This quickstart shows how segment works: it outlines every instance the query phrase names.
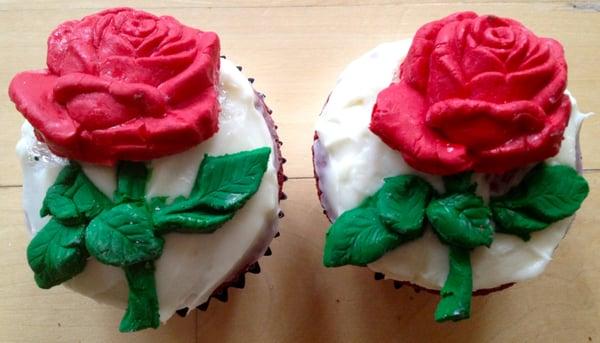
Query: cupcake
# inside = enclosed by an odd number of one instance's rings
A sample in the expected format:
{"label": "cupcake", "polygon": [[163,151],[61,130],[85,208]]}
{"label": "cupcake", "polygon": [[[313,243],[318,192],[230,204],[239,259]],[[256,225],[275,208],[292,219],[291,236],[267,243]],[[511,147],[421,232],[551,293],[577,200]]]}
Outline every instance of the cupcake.
{"label": "cupcake", "polygon": [[218,34],[188,27],[169,16],[158,17],[148,13],[127,8],[116,8],[60,24],[48,38],[47,69],[18,73],[10,83],[9,96],[26,120],[17,147],[23,170],[23,201],[28,229],[32,236],[26,253],[37,286],[47,289],[61,284],[96,301],[125,309],[119,330],[125,332],[157,327],[176,312],[183,313],[198,306],[204,309],[211,295],[225,300],[228,286],[242,287],[245,271],[258,272],[257,260],[267,252],[272,239],[276,235],[283,178],[279,142],[268,108],[238,66],[221,56]]}
{"label": "cupcake", "polygon": [[327,268],[348,265],[367,266],[376,273],[376,278],[386,278],[438,293],[440,298],[434,317],[439,322],[469,318],[472,295],[488,293],[540,275],[572,223],[574,214],[588,193],[588,184],[581,175],[581,157],[578,144],[578,133],[585,114],[579,111],[574,98],[566,89],[567,67],[561,44],[552,39],[539,37],[515,20],[464,11],[422,26],[411,39],[382,44],[350,64],[339,78],[317,122],[313,150],[315,173],[321,203],[332,224],[326,235],[323,261]]}

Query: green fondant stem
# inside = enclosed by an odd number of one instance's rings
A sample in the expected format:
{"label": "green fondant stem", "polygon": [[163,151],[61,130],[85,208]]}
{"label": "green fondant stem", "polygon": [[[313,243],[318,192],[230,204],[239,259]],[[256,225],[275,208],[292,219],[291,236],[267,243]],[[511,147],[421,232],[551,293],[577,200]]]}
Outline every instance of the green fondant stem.
{"label": "green fondant stem", "polygon": [[469,250],[454,247],[450,247],[449,260],[449,272],[445,283],[440,293],[441,297],[435,312],[435,319],[438,323],[450,320],[455,321],[470,318],[470,312],[473,283],[472,280],[472,271]]}
{"label": "green fondant stem", "polygon": [[147,167],[143,162],[120,161],[118,165],[117,170],[117,188],[114,195],[115,201],[116,203],[120,203],[136,201],[143,201],[144,199],[146,185],[149,174]]}
{"label": "green fondant stem", "polygon": [[148,328],[156,328],[160,325],[159,316],[159,307],[154,272],[154,267],[153,262],[145,262],[123,268],[125,273],[129,289],[127,310],[120,324],[119,330],[122,332],[132,332]]}

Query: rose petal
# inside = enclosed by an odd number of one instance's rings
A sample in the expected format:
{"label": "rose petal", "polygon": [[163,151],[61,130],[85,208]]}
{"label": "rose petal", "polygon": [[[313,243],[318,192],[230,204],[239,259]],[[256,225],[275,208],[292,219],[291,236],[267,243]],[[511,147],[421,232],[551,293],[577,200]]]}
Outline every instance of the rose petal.
{"label": "rose petal", "polygon": [[136,160],[146,160],[176,153],[181,152],[209,138],[217,131],[218,103],[211,93],[207,89],[206,93],[198,97],[201,101],[188,108],[167,113],[168,120],[157,118],[136,119],[118,126],[109,129],[86,132],[87,138],[94,145],[95,149],[111,153],[101,158],[107,161],[112,161],[121,159]]}
{"label": "rose petal", "polygon": [[112,80],[120,82],[133,83],[144,83],[153,86],[157,86],[167,78],[164,73],[157,73],[151,68],[140,65],[136,59],[126,56],[110,56],[99,64],[98,71],[99,76],[107,80]]}
{"label": "rose petal", "polygon": [[130,42],[117,32],[115,32],[110,29],[105,29],[104,34],[105,38],[103,39],[101,44],[97,48],[97,53],[99,61],[104,61],[109,58],[119,56],[123,56],[128,57],[133,56],[135,51],[135,47]]}
{"label": "rose petal", "polygon": [[104,129],[118,125],[133,118],[138,114],[134,108],[128,107],[118,101],[108,93],[96,92],[98,93],[85,93],[76,95],[67,102],[65,106],[71,118],[79,124],[81,129],[90,130]]}
{"label": "rose petal", "polygon": [[459,63],[462,59],[461,41],[457,39],[457,32],[463,26],[454,22],[448,24],[441,29],[435,41],[435,47],[431,53],[430,62],[430,68],[427,89],[427,95],[432,103],[451,98],[462,98],[468,95],[464,86],[466,82],[463,68]]}
{"label": "rose petal", "polygon": [[[166,107],[166,96],[153,87],[142,83],[127,83],[107,81],[91,75],[76,73],[78,74],[68,74],[57,79],[53,91],[54,97],[57,102],[64,104],[71,100],[75,96],[88,93],[105,93],[120,103],[133,110],[138,116],[155,115],[163,115]],[[96,106],[90,106],[93,110]]]}
{"label": "rose petal", "polygon": [[147,130],[149,137],[149,141],[154,144],[166,142],[191,140],[198,143],[212,136],[218,129],[218,122],[219,104],[216,98],[217,94],[210,89],[206,89],[203,93],[198,95],[191,106],[173,111],[167,114],[172,120],[167,121],[151,118],[147,122]]}
{"label": "rose petal", "polygon": [[503,144],[515,137],[538,132],[544,128],[544,121],[546,116],[542,109],[534,103],[529,101],[519,101],[502,104],[496,104],[483,101],[456,99],[451,99],[432,105],[426,115],[426,123],[428,127],[437,131],[449,142],[466,146],[470,152],[480,150],[489,149]]}
{"label": "rose petal", "polygon": [[10,83],[9,90],[10,99],[15,103],[17,109],[36,129],[41,134],[45,141],[53,145],[67,145],[71,144],[75,141],[78,130],[78,126],[69,116],[63,107],[54,101],[53,96],[53,90],[57,77],[45,71],[38,72],[25,72],[17,74]]}
{"label": "rose petal", "polygon": [[107,92],[110,84],[110,82],[88,74],[80,73],[71,73],[55,79],[53,87],[53,92],[54,100],[64,105],[68,100],[77,95],[82,93],[103,92],[101,91]]}
{"label": "rose petal", "polygon": [[571,104],[568,96],[564,95],[561,99],[560,103],[555,112],[546,115],[549,119],[545,124],[544,129],[538,133],[519,136],[498,147],[488,150],[480,151],[475,158],[476,162],[473,169],[478,172],[491,173],[501,173],[536,162],[542,161],[555,155],[558,153],[565,129],[569,119],[571,111]]}
{"label": "rose petal", "polygon": [[176,104],[181,101],[192,96],[199,91],[199,86],[214,86],[218,81],[218,68],[220,61],[219,50],[219,40],[217,35],[211,32],[206,32],[197,36],[197,45],[199,49],[194,62],[185,70],[173,78],[160,85],[158,89],[169,97],[169,104]]}
{"label": "rose petal", "polygon": [[180,23],[174,18],[170,16],[162,16],[161,21],[167,29],[167,34],[165,38],[164,38],[156,49],[156,50],[160,50],[164,46],[170,43],[175,42],[179,40],[182,34],[184,29]]}
{"label": "rose petal", "polygon": [[508,101],[516,100],[513,94],[514,89],[508,85],[505,74],[497,72],[485,72],[478,75],[467,84],[470,94],[467,98],[474,100],[479,100],[494,103],[504,103]]}
{"label": "rose petal", "polygon": [[552,39],[544,39],[549,46],[550,55],[549,59],[555,62],[554,74],[550,83],[549,83],[537,94],[533,100],[548,111],[552,110],[559,104],[567,84],[567,72],[568,68],[564,56],[564,52],[561,44]]}
{"label": "rose petal", "polygon": [[464,50],[463,61],[465,75],[467,79],[471,79],[483,73],[495,72],[504,73],[506,72],[504,65],[501,60],[488,49],[481,47],[476,47],[478,48]]}
{"label": "rose petal", "polygon": [[562,48],[555,40],[544,39],[543,44],[547,46],[546,50],[548,51],[547,57],[543,64],[534,67],[530,69],[520,71],[515,73],[511,73],[507,75],[507,81],[510,87],[515,89],[515,94],[519,95],[521,99],[531,99],[547,111],[552,111],[557,105],[562,97],[563,93],[566,88],[567,76],[566,78],[567,68],[563,53]]}
{"label": "rose petal", "polygon": [[165,82],[180,73],[192,64],[197,54],[197,49],[194,47],[188,50],[185,50],[177,54],[166,56],[157,56],[140,58],[136,60],[136,64],[141,68],[151,71],[152,80],[146,82],[156,87],[157,86],[164,82]]}
{"label": "rose petal", "polygon": [[533,68],[539,65],[544,63],[548,61],[549,55],[549,47],[544,40],[536,37],[530,41],[535,42],[532,47],[528,54],[523,62],[519,65],[518,70],[525,70]]}
{"label": "rose petal", "polygon": [[523,62],[523,60],[527,54],[529,47],[530,49],[529,31],[523,28],[519,28],[520,32],[517,36],[516,42],[505,61],[505,68],[509,71],[515,71]]}
{"label": "rose petal", "polygon": [[409,51],[401,67],[401,76],[407,83],[425,90],[427,86],[427,78],[429,67],[430,56],[434,46],[433,41],[442,27],[448,23],[459,21],[469,18],[474,18],[478,15],[472,12],[456,13],[442,19],[428,23],[420,28],[416,33]]}
{"label": "rose petal", "polygon": [[76,21],[69,21],[58,26],[50,35],[48,41],[48,50],[46,63],[49,69],[53,74],[62,75],[75,72],[90,73],[95,73],[95,69],[96,53],[92,43],[92,28],[87,28],[80,30]]}
{"label": "rose petal", "polygon": [[168,30],[167,26],[160,20],[157,24],[156,30],[150,35],[144,39],[144,41],[136,48],[136,52],[137,56],[141,57],[145,57],[149,56],[158,48],[159,44],[163,41],[167,34]]}
{"label": "rose petal", "polygon": [[447,175],[461,172],[469,169],[472,163],[463,145],[448,143],[431,130],[426,127],[424,119],[427,108],[426,100],[423,96],[408,85],[401,82],[390,86],[378,94],[376,106],[373,111],[370,127],[371,131],[378,135],[385,143],[400,151],[408,164],[421,171],[434,174]]}
{"label": "rose petal", "polygon": [[153,56],[168,56],[181,53],[187,51],[196,47],[196,38],[199,33],[197,30],[183,29],[181,37],[179,37],[179,40],[162,45],[157,49],[153,52]]}

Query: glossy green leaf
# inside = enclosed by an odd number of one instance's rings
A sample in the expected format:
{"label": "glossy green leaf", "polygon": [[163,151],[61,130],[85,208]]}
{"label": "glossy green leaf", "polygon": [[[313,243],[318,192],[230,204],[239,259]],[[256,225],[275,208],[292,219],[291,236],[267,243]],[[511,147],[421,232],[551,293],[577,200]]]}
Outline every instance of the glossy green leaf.
{"label": "glossy green leaf", "polygon": [[234,213],[213,213],[200,210],[197,210],[192,212],[174,213],[169,213],[155,212],[153,215],[153,219],[156,230],[163,231],[194,232],[195,233],[212,233],[226,222],[233,218]]}
{"label": "glossy green leaf", "polygon": [[587,196],[589,192],[589,187],[585,179],[569,166],[561,165],[550,166],[545,164],[540,164],[526,175],[522,182],[503,196],[491,199],[491,206],[497,231],[517,235],[526,240],[530,237],[531,232],[542,230],[554,222],[573,215]]}
{"label": "glossy green leaf", "polygon": [[526,213],[498,206],[493,206],[492,209],[493,216],[497,231],[518,236],[527,242],[530,238],[530,234],[533,232],[542,230],[548,227],[551,223],[546,222],[542,219],[538,219],[531,217]]}
{"label": "glossy green leaf", "polygon": [[40,214],[42,216],[51,215],[56,219],[67,224],[75,224],[86,223],[96,216],[102,211],[112,205],[111,201],[89,180],[79,165],[72,163],[62,169],[54,183],[48,190],[44,199]]}
{"label": "glossy green leaf", "polygon": [[383,223],[379,218],[376,208],[372,207],[359,207],[343,213],[332,225],[326,235],[324,254],[324,265],[328,267],[334,267],[348,264],[362,266],[377,260],[387,252],[401,244],[403,240],[398,234],[387,229]]}
{"label": "glossy green leaf", "polygon": [[128,299],[128,305],[124,316],[121,321],[119,328],[120,332],[133,332],[148,328],[156,328],[160,325],[159,314],[159,308],[154,271],[154,267],[152,262],[143,262],[141,263],[126,267],[124,269],[129,288]]}
{"label": "glossy green leaf", "polygon": [[415,175],[403,175],[385,179],[382,188],[376,193],[377,208],[381,221],[391,230],[396,232],[407,239],[413,239],[420,236],[423,232],[423,222],[425,214],[425,209],[431,197],[432,191],[431,187],[427,182]]}
{"label": "glossy green leaf", "polygon": [[258,149],[220,156],[205,156],[200,166],[191,198],[199,199],[196,206],[205,206],[212,209],[222,211],[230,211],[240,209],[250,197],[258,190],[267,167],[271,149],[266,147]]}
{"label": "glossy green leaf", "polygon": [[471,264],[469,251],[464,249],[454,247],[450,247],[449,260],[449,272],[445,283],[440,293],[441,299],[435,311],[435,319],[438,323],[450,320],[455,321],[470,318],[470,312],[473,285]]}
{"label": "glossy green leaf", "polygon": [[90,223],[86,231],[86,245],[90,254],[106,265],[127,266],[142,262],[156,259],[161,255],[164,242],[162,238],[155,236],[151,216],[146,207],[128,203],[119,205],[101,214]]}
{"label": "glossy green leaf", "polygon": [[35,281],[40,288],[47,289],[59,284],[70,279],[81,272],[84,268],[86,264],[87,253],[85,249],[84,238],[84,228],[82,225],[71,227],[66,226],[55,219],[51,219],[33,238],[29,244],[27,250],[27,257],[29,265],[34,272]]}
{"label": "glossy green leaf", "polygon": [[173,230],[206,233],[212,233],[233,217],[235,211],[242,207],[251,196],[255,194],[258,189],[267,166],[271,149],[267,147],[258,149],[220,156],[205,156],[199,168],[195,184],[189,197],[180,197],[170,204],[166,204],[162,199],[153,199],[151,207],[154,211],[153,216],[154,223],[158,230],[165,231]]}
{"label": "glossy green leaf", "polygon": [[429,221],[441,240],[447,244],[467,249],[471,249],[481,245],[489,246],[492,243],[494,230],[490,218],[491,216],[490,209],[486,206],[481,198],[473,194],[458,193],[446,197],[433,200],[426,209],[427,216]]}

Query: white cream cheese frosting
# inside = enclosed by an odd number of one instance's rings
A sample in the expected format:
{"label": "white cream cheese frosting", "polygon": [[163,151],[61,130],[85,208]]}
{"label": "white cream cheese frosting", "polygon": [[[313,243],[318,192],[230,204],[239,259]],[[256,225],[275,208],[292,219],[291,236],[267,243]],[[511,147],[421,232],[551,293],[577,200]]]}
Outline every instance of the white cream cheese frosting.
{"label": "white cream cheese frosting", "polygon": [[[411,44],[409,39],[380,45],[353,62],[342,72],[316,124],[317,139],[315,146],[316,171],[319,178],[319,188],[323,192],[322,201],[330,218],[334,220],[342,213],[355,207],[365,198],[376,192],[381,187],[384,178],[404,174],[417,174],[425,178],[439,191],[444,190],[441,177],[417,172],[404,161],[400,153],[387,146],[381,139],[369,130],[372,110],[379,92],[385,88],[397,77],[396,73]],[[515,236],[496,233],[491,248],[479,247],[472,252],[473,290],[488,289],[532,278],[540,274],[552,258],[552,254],[571,224],[573,216],[553,224],[545,230],[533,233],[530,240],[526,242]],[[428,226],[422,237],[396,248],[367,266],[374,271],[385,274],[386,278],[410,282],[429,289],[440,290],[445,281],[448,271],[448,250]],[[565,164],[575,168],[579,165],[578,134],[582,121],[587,115],[580,112],[572,96],[572,111],[559,154],[547,161],[548,163]],[[475,175],[479,185],[477,191],[484,199],[488,199],[487,188],[482,175]]]}
{"label": "white cream cheese frosting", "polygon": [[[221,58],[219,93],[218,97],[221,107],[218,131],[213,137],[197,146],[182,153],[154,160],[149,163],[152,173],[147,185],[147,197],[167,196],[172,199],[180,195],[189,196],[200,163],[205,154],[215,156],[268,146],[272,151],[268,167],[257,192],[232,219],[212,234],[172,233],[165,235],[165,243],[162,256],[155,262],[156,269],[155,273],[161,321],[165,322],[177,310],[185,307],[193,308],[205,302],[217,287],[234,277],[242,268],[258,259],[264,252],[277,230],[279,186],[277,176],[278,170],[274,143],[262,113],[256,106],[256,95],[249,82],[232,62]],[[32,235],[38,232],[49,219],[40,217],[39,212],[47,189],[52,185],[61,169],[69,162],[51,153],[45,144],[36,140],[31,125],[26,122],[22,129],[22,136],[17,146],[23,169],[23,201],[27,224]],[[127,286],[123,270],[119,268],[102,264],[90,257],[83,272],[64,284],[70,288],[99,302],[113,305],[125,309],[127,304]],[[92,182],[105,194],[111,198],[116,186],[116,168],[83,164],[83,170]]]}

